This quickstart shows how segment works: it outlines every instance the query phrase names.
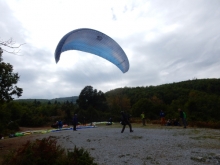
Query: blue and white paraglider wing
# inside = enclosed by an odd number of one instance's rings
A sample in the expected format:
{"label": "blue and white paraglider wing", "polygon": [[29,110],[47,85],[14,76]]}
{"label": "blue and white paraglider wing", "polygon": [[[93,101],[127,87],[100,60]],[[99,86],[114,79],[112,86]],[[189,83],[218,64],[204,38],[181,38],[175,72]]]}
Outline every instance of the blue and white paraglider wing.
{"label": "blue and white paraglider wing", "polygon": [[94,54],[99,56],[111,62],[115,65],[124,73],[128,71],[129,69],[129,62],[127,57],[125,53],[118,43],[116,42],[111,38],[105,34],[96,30],[84,28],[80,29],[74,30],[68,33],[61,39],[56,48],[55,53],[55,57],[56,63],[59,61],[61,53],[65,51],[72,50],[77,50]]}

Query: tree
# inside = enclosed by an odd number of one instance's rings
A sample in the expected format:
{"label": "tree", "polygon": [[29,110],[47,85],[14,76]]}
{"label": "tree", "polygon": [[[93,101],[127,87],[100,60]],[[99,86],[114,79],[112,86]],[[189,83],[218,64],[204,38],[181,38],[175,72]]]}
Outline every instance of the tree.
{"label": "tree", "polygon": [[147,98],[143,98],[141,99],[135,103],[132,107],[132,115],[136,117],[140,117],[140,115],[143,111],[144,112],[146,117],[149,118],[153,119],[151,117],[155,115],[152,115],[153,111],[152,112],[153,106],[152,102],[148,99]]}
{"label": "tree", "polygon": [[123,96],[119,94],[120,95],[115,96],[111,98],[108,98],[108,103],[111,110],[112,115],[117,116],[119,115],[121,111],[125,111],[130,114],[131,113],[130,110],[131,110],[130,99],[128,97],[124,96]]}
{"label": "tree", "polygon": [[86,110],[87,109],[91,106],[92,107],[98,110],[102,110],[102,111],[106,109],[107,108],[106,99],[104,93],[100,91],[98,93],[96,89],[94,89],[94,91],[92,86],[86,86],[81,92],[78,99],[76,100],[78,101],[76,101],[79,106],[79,108]]}
{"label": "tree", "polygon": [[16,95],[18,97],[20,97],[22,95],[23,89],[16,86],[17,83],[20,77],[19,77],[18,73],[13,73],[13,66],[11,64],[3,62],[3,58],[2,57],[3,51],[0,46],[0,104],[5,103],[3,102],[8,102],[12,100],[13,100],[13,96]]}
{"label": "tree", "polygon": [[13,54],[15,54],[19,53],[19,48],[24,44],[16,44],[15,46],[15,43],[12,38],[10,39],[9,39],[5,41],[0,40],[0,46],[3,47],[2,50],[3,51]]}

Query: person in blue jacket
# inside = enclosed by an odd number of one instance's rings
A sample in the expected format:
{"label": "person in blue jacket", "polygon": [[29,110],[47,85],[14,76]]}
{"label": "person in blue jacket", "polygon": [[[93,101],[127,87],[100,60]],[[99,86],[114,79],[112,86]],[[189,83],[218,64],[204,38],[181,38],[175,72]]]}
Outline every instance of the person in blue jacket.
{"label": "person in blue jacket", "polygon": [[78,122],[77,114],[75,114],[72,121],[73,125],[73,131],[77,131],[76,128],[76,124],[77,126]]}
{"label": "person in blue jacket", "polygon": [[62,121],[60,119],[58,122],[58,129],[62,129],[63,125]]}

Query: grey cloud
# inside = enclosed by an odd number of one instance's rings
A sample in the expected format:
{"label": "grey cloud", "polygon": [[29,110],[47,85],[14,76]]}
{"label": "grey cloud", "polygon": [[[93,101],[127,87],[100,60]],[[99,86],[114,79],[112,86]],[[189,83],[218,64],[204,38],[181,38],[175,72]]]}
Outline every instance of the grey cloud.
{"label": "grey cloud", "polygon": [[0,21],[0,39],[4,41],[9,40],[7,39],[13,38],[14,41],[19,44],[25,43],[25,41],[24,39],[28,36],[26,36],[24,31],[25,31],[21,23],[14,17],[13,12],[8,6],[6,2],[7,1],[0,1],[0,16],[1,14]]}
{"label": "grey cloud", "polygon": [[[220,35],[219,31],[220,27],[220,14],[219,9],[220,5],[220,1],[216,0],[208,1],[175,1],[171,0],[165,1],[156,1],[149,1],[150,6],[148,10],[139,12],[140,17],[147,17],[155,19],[159,21],[158,27],[153,28],[151,31],[133,31],[125,38],[115,38],[125,51],[129,59],[130,64],[130,68],[128,72],[124,74],[115,66],[107,61],[98,60],[99,57],[86,59],[78,62],[68,69],[55,64],[53,53],[45,49],[38,49],[31,45],[27,44],[22,47],[22,56],[3,55],[3,58],[14,66],[15,72],[18,72],[21,77],[18,86],[25,89],[22,98],[54,98],[78,95],[85,86],[90,85],[103,92],[120,87],[130,87],[154,85],[182,81],[194,78],[215,78],[219,77],[220,63]],[[0,5],[8,9],[3,13],[7,20],[0,19],[0,32],[5,32],[4,37],[10,35],[24,43],[26,37],[22,26],[14,17],[12,12],[3,1],[0,1]],[[129,11],[135,10],[141,4],[137,3],[133,3],[129,6],[125,6],[123,10],[125,15]],[[145,40],[150,32],[157,35],[157,38],[153,40]],[[175,29],[164,31],[160,28],[176,25]],[[112,7],[112,19],[117,19]],[[14,27],[22,29],[15,32]],[[142,26],[146,26],[144,22]]]}
{"label": "grey cloud", "polygon": [[[212,67],[219,68],[217,65],[219,65],[220,58],[219,53],[220,53],[218,44],[220,46],[218,29],[220,24],[219,19],[214,22],[211,18],[210,22],[206,21],[207,25],[203,25],[203,21],[197,21],[193,24],[181,24],[181,27],[176,29],[176,30],[167,34],[160,34],[157,40],[153,42],[145,42],[143,38],[138,35],[128,39],[132,45],[135,55],[131,58],[135,69],[138,73],[143,69],[145,71],[140,73],[145,75],[146,80],[143,84],[144,86],[148,82],[152,82],[152,84],[157,84],[157,82],[164,83],[168,83],[176,81],[181,81],[192,78],[199,75],[199,78],[203,78],[201,72],[205,77],[209,76],[205,70]],[[144,77],[137,80],[138,81],[143,82]],[[220,75],[216,72],[214,75],[217,77]],[[150,72],[153,73],[152,80]],[[160,73],[167,73],[161,76]],[[135,43],[131,41],[135,39]],[[172,20],[172,15],[169,19]],[[150,73],[145,70],[148,69]],[[138,84],[137,82],[134,84]],[[190,12],[189,15],[190,18]]]}

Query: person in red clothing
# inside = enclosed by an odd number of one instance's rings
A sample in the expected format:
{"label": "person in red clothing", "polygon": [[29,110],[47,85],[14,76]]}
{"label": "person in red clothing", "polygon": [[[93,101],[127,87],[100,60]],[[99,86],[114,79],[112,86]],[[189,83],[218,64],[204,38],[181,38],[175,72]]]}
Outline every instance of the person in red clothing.
{"label": "person in red clothing", "polygon": [[165,112],[164,114],[163,110],[160,111],[161,125],[165,125]]}

